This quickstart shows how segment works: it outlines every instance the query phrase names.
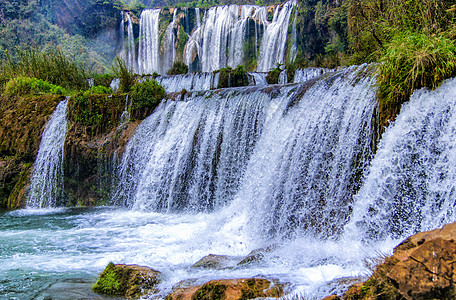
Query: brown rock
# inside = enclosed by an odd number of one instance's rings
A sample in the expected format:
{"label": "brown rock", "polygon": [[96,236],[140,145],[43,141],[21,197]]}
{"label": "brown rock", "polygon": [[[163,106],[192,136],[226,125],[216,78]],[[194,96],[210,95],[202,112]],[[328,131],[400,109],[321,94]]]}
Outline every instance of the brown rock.
{"label": "brown rock", "polygon": [[322,299],[323,300],[340,300],[341,298],[339,296],[335,295],[330,295],[332,296],[328,296]]}
{"label": "brown rock", "polygon": [[229,279],[213,280],[206,283],[201,286],[191,286],[177,289],[166,298],[166,300],[215,300],[220,299],[227,300],[250,299],[265,297],[276,298],[284,296],[283,285],[276,280],[270,280],[262,278],[250,278],[248,279]]}
{"label": "brown rock", "polygon": [[105,270],[101,273],[99,278],[92,288],[97,293],[121,296],[124,296],[128,298],[138,298],[142,296],[156,291],[155,287],[160,281],[160,272],[145,266],[115,264],[109,263]]}
{"label": "brown rock", "polygon": [[400,293],[407,299],[452,299],[456,296],[454,283],[456,279],[455,271],[456,267],[456,244],[454,240],[447,240],[433,235],[432,239],[421,244],[423,245],[410,249],[414,251],[405,259],[403,253],[401,253],[402,260],[397,263],[388,275],[391,280],[397,284]]}

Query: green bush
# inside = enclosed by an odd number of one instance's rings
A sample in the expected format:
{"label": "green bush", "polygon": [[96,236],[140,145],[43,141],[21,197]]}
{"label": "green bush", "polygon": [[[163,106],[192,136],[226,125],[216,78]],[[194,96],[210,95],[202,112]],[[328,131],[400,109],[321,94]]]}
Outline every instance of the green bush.
{"label": "green bush", "polygon": [[97,85],[99,86],[93,86],[87,90],[83,92],[85,96],[96,94],[112,94],[112,89],[109,87],[101,86]]}
{"label": "green bush", "polygon": [[188,72],[188,66],[184,63],[179,61],[175,61],[171,69],[167,72],[168,75],[172,75],[185,74]]}
{"label": "green bush", "polygon": [[116,57],[113,64],[112,69],[113,71],[115,76],[120,79],[119,87],[119,91],[127,93],[130,92],[130,91],[136,80],[136,76],[131,68],[127,66],[124,60],[118,57]]}
{"label": "green bush", "polygon": [[22,50],[18,52],[18,59],[14,60],[9,57],[3,61],[0,69],[2,74],[0,77],[6,77],[10,79],[21,76],[26,77],[31,77],[43,80],[55,85],[61,86],[68,90],[83,90],[88,88],[88,74],[85,68],[77,63],[73,60],[66,57],[60,48],[52,48],[45,51],[41,51],[37,49]]}
{"label": "green bush", "polygon": [[237,87],[240,86],[247,86],[249,83],[248,75],[245,67],[241,65],[238,65],[237,68],[233,69],[229,67],[223,68],[219,70],[219,82],[217,88]]}
{"label": "green bush", "polygon": [[28,77],[24,77],[20,76],[9,80],[6,84],[5,89],[5,94],[10,95],[34,95],[51,94],[62,95],[67,94],[66,90],[61,87],[47,82],[40,79]]}
{"label": "green bush", "polygon": [[422,33],[415,33],[405,31],[398,32],[386,46],[381,59],[381,64],[378,71],[378,93],[380,105],[380,114],[385,126],[388,119],[393,120],[395,115],[398,113],[403,102],[408,101],[414,90],[423,87],[427,87],[433,89],[439,86],[443,80],[456,75],[456,45],[455,41],[448,38],[443,34],[435,35],[429,35]]}
{"label": "green bush", "polygon": [[153,112],[155,108],[165,96],[165,89],[154,80],[149,81],[145,81],[141,83],[137,83],[132,86],[130,95],[132,103],[131,114],[133,118],[143,119]]}
{"label": "green bush", "polygon": [[114,75],[110,74],[95,74],[93,78],[94,80],[94,86],[103,86],[109,88],[112,81],[115,77]]}
{"label": "green bush", "polygon": [[266,75],[266,80],[268,84],[278,84],[279,80],[280,74],[282,71],[278,65],[277,67],[270,71],[269,70],[267,77]]}

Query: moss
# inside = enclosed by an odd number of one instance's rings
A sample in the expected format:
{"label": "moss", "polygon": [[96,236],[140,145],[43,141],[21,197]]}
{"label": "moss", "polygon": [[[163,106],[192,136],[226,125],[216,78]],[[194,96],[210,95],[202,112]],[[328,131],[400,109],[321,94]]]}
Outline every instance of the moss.
{"label": "moss", "polygon": [[227,286],[216,282],[208,282],[202,286],[193,294],[192,299],[193,300],[219,300],[224,299],[226,287]]}
{"label": "moss", "polygon": [[22,207],[25,202],[25,197],[24,190],[30,178],[30,174],[32,163],[25,163],[22,167],[22,171],[19,176],[19,178],[14,186],[14,187],[9,195],[8,200],[7,208],[10,209],[16,209]]}
{"label": "moss", "polygon": [[219,82],[217,87],[220,88],[235,87],[242,86],[246,86],[249,84],[248,75],[245,67],[241,65],[239,65],[234,69],[233,69],[229,67],[220,69],[219,72]]}
{"label": "moss", "polygon": [[153,288],[159,283],[160,277],[159,278],[160,273],[152,269],[135,265],[116,265],[111,262],[100,275],[97,281],[92,288],[95,292],[104,294],[122,296],[129,298],[138,298],[150,292],[156,291]]}
{"label": "moss", "polygon": [[279,80],[280,74],[282,71],[279,67],[274,68],[276,69],[271,70],[268,74],[266,78],[267,83],[270,84],[278,84]]}
{"label": "moss", "polygon": [[96,292],[105,294],[116,295],[123,295],[122,285],[120,281],[121,279],[121,274],[117,272],[115,265],[111,261],[101,274],[99,278],[92,288]]}
{"label": "moss", "polygon": [[161,101],[165,96],[165,89],[154,80],[148,80],[141,83],[135,84],[132,88],[131,95],[130,93],[132,103],[131,110],[131,117],[138,119],[144,119],[153,112],[155,108]]}
{"label": "moss", "polygon": [[172,75],[185,74],[188,72],[188,67],[185,63],[178,61],[176,61],[171,68],[167,73],[168,75]]}

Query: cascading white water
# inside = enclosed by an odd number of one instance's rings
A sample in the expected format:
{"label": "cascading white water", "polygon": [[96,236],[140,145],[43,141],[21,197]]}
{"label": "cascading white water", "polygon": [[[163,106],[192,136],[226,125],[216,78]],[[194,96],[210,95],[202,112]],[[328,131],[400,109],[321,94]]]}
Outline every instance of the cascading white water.
{"label": "cascading white water", "polygon": [[245,228],[250,228],[251,239],[265,239],[307,235],[313,237],[327,238],[339,236],[350,216],[353,196],[360,184],[359,177],[367,166],[372,154],[371,143],[376,105],[375,91],[372,87],[374,80],[370,77],[366,77],[354,85],[360,70],[350,69],[339,72],[326,80],[321,80],[309,88],[304,84],[284,103],[280,103],[279,108],[263,131],[250,160],[240,190],[234,199],[232,211],[233,219],[238,222],[239,214],[246,216],[240,219],[246,220]]}
{"label": "cascading white water", "polygon": [[145,10],[141,13],[140,24],[140,36],[138,52],[138,69],[139,73],[144,74],[151,74],[155,72],[160,72],[159,46],[159,32],[158,30],[160,9],[154,9],[152,10]]}
{"label": "cascading white water", "polygon": [[277,66],[278,63],[284,63],[285,55],[285,47],[290,16],[293,9],[297,1],[293,0],[285,3],[280,10],[276,8],[272,22],[268,24],[264,33],[261,43],[260,54],[258,60],[257,72],[266,72]]}
{"label": "cascading white water", "polygon": [[456,220],[455,200],[456,186],[456,169],[453,163],[456,157],[456,80],[452,78],[436,90],[431,92],[424,89],[414,92],[409,103],[405,103],[395,122],[391,124],[383,135],[363,186],[357,196],[353,207],[354,213],[347,234],[364,237],[367,242],[388,238],[402,238],[420,231],[430,230]]}
{"label": "cascading white water", "polygon": [[318,77],[328,72],[335,71],[331,69],[315,68],[307,68],[305,69],[297,69],[295,73],[293,82],[296,83],[302,83],[307,81]]}
{"label": "cascading white water", "polygon": [[[296,0],[291,0],[276,8],[273,21],[267,22],[268,7],[248,5],[231,5],[212,7],[206,10],[201,22],[200,10],[195,8],[195,26],[193,32],[188,32],[189,38],[182,54],[184,62],[190,67],[190,71],[197,71],[210,72],[227,66],[234,68],[241,64],[245,63],[244,47],[249,37],[249,22],[253,21],[255,25],[255,45],[251,46],[254,56],[258,56],[258,71],[268,71],[278,63],[284,63],[285,47],[290,16],[293,8],[296,4]],[[176,58],[176,42],[175,29],[178,21],[177,14],[177,9],[174,9],[172,22],[168,25],[166,29],[162,55],[160,55],[159,34],[159,10],[146,10],[141,14],[138,59],[138,71],[143,74],[156,72],[163,74],[169,70]]]}
{"label": "cascading white water", "polygon": [[163,65],[160,73],[165,74],[172,67],[176,57],[175,39],[176,40],[174,29],[177,19],[177,9],[174,9],[172,22],[169,24],[166,30],[166,38],[164,55],[163,62],[162,60]]}
{"label": "cascading white water", "polygon": [[[260,91],[249,91],[228,90],[220,92],[207,92],[184,101],[169,101],[163,104],[139,126],[135,135],[129,143],[122,159],[120,170],[120,187],[114,198],[115,203],[146,210],[171,211],[187,210],[204,211],[219,207],[230,201],[238,186],[245,167],[258,137],[261,133],[271,96]],[[281,97],[285,101],[286,95]]]}
{"label": "cascading white water", "polygon": [[[120,55],[124,60],[127,66],[128,67],[135,72],[137,72],[137,64],[135,44],[135,40],[133,30],[133,23],[130,16],[127,12],[122,11],[121,32],[122,37],[123,45],[122,51]],[[125,22],[125,17],[127,21],[127,30],[126,41],[125,38],[125,30],[124,26]]]}
{"label": "cascading white water", "polygon": [[51,118],[47,124],[43,133],[37,157],[35,161],[32,175],[27,203],[27,208],[39,208],[54,207],[60,204],[63,188],[63,151],[67,122],[67,117],[66,119],[68,99],[59,103],[54,112]]}

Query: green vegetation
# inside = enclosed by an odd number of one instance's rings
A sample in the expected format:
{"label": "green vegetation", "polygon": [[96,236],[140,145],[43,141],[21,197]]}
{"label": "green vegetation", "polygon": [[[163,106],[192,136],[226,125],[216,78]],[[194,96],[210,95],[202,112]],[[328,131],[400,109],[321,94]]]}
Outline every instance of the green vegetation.
{"label": "green vegetation", "polygon": [[20,76],[9,80],[5,87],[5,94],[9,96],[39,95],[44,94],[48,94],[63,95],[67,93],[62,87],[55,85],[49,83],[40,79]]}
{"label": "green vegetation", "polygon": [[18,51],[16,60],[9,56],[0,63],[0,82],[6,82],[17,77],[28,77],[46,81],[54,85],[58,85],[69,90],[79,90],[88,88],[88,83],[87,78],[89,78],[88,73],[84,67],[73,60],[64,55],[61,49],[55,47],[44,51],[37,49],[22,50]]}
{"label": "green vegetation", "polygon": [[247,86],[249,83],[248,75],[245,67],[241,65],[239,65],[234,69],[233,69],[229,67],[220,69],[219,72],[220,73],[219,78],[218,88],[236,87],[243,86]]}
{"label": "green vegetation", "polygon": [[172,75],[185,74],[188,72],[188,66],[184,63],[179,61],[175,61],[171,69],[167,72],[168,75]]}
{"label": "green vegetation", "polygon": [[109,88],[112,81],[115,77],[113,74],[95,74],[93,80],[94,78],[94,86],[103,86]]}
{"label": "green vegetation", "polygon": [[280,73],[282,72],[282,71],[279,64],[277,67],[270,71],[266,77],[266,80],[268,84],[278,84],[279,82]]}
{"label": "green vegetation", "polygon": [[207,283],[206,283],[197,290],[192,297],[192,300],[218,300],[222,299],[225,295],[225,291],[227,287],[226,285],[218,283],[219,282],[209,282]]}
{"label": "green vegetation", "polygon": [[121,274],[116,270],[116,266],[111,262],[110,262],[105,269],[101,274],[99,278],[92,288],[96,292],[105,294],[116,295],[122,295],[123,293],[121,281]]}
{"label": "green vegetation", "polygon": [[445,79],[456,75],[456,43],[442,34],[429,36],[423,33],[401,32],[394,35],[391,41],[385,45],[378,72],[378,91],[381,113],[384,114],[382,120],[393,119],[399,111],[401,104],[409,99],[414,90],[423,87],[427,87],[433,89],[439,86],[441,82]]}
{"label": "green vegetation", "polygon": [[132,103],[131,109],[131,113],[132,117],[138,119],[142,119],[146,117],[152,113],[155,108],[165,96],[165,89],[154,80],[148,80],[141,83],[137,83],[132,87],[130,95]]}
{"label": "green vegetation", "polygon": [[114,72],[115,77],[119,78],[120,79],[119,90],[120,92],[124,92],[126,93],[130,92],[130,91],[136,80],[136,76],[133,72],[133,70],[126,65],[125,61],[118,57],[116,57],[114,61],[114,63],[112,67],[112,71]]}

